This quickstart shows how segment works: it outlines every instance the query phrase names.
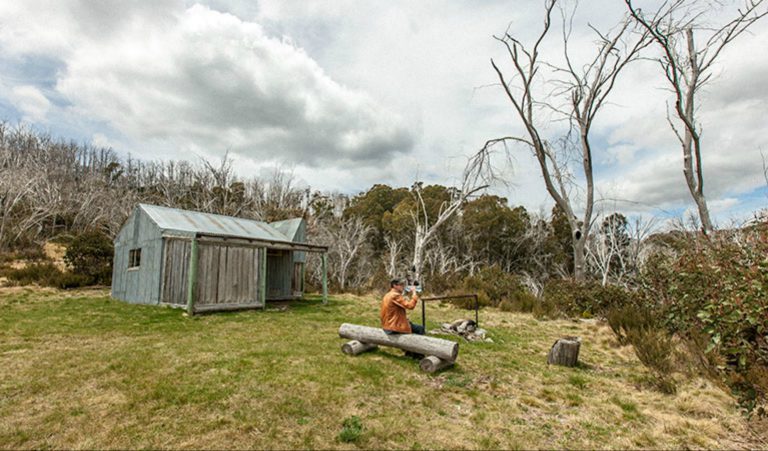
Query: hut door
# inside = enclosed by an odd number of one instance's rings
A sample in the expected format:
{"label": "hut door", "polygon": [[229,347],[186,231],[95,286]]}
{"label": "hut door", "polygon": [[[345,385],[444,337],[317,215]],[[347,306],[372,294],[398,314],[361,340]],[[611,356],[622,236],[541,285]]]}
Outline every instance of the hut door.
{"label": "hut door", "polygon": [[291,281],[293,269],[292,266],[292,257],[290,251],[276,250],[267,250],[267,299],[273,300],[284,299],[289,299],[291,296]]}

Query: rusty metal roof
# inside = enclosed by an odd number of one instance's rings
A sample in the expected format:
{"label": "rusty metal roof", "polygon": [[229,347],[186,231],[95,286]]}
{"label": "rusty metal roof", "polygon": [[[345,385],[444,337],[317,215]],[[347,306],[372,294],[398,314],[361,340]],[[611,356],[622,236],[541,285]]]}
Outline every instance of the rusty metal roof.
{"label": "rusty metal roof", "polygon": [[293,218],[290,219],[279,221],[269,223],[269,225],[278,230],[292,241],[297,238],[297,233],[300,227],[303,220],[302,218]]}
{"label": "rusty metal roof", "polygon": [[[207,234],[261,240],[266,240],[286,242],[292,242],[295,236],[283,233],[280,229],[264,222],[214,214],[191,211],[145,204],[138,204],[140,208],[164,231]],[[300,223],[302,218],[297,218]]]}

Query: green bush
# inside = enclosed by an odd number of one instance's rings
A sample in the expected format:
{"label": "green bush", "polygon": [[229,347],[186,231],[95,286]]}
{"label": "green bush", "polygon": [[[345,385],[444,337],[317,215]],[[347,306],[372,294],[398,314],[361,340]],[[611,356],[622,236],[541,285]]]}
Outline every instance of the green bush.
{"label": "green bush", "polygon": [[654,373],[656,385],[661,391],[668,394],[672,394],[676,392],[676,386],[674,381],[671,376],[674,369],[674,344],[671,337],[666,331],[644,327],[640,328],[633,328],[627,331],[626,336],[626,341],[632,345],[639,360]]}
{"label": "green bush", "polygon": [[45,260],[46,256],[41,247],[37,246],[34,246],[0,253],[0,263],[6,263],[19,260],[38,261]]}
{"label": "green bush", "polygon": [[89,276],[70,272],[62,272],[58,277],[52,280],[53,286],[57,288],[65,289],[69,289],[82,287],[90,285],[91,280]]}
{"label": "green bush", "polygon": [[30,264],[20,269],[11,269],[6,272],[6,276],[11,283],[18,285],[25,285],[38,284],[42,286],[55,286],[55,282],[62,273],[52,262],[43,262]]}
{"label": "green bush", "polygon": [[[505,305],[514,310],[529,309],[526,311],[531,311],[536,300],[526,289],[517,276],[506,272],[494,265],[482,269],[473,275],[464,278],[460,290],[465,294],[478,294],[480,306],[499,306],[502,302],[507,301]],[[473,303],[470,299],[467,303]]]}
{"label": "green bush", "polygon": [[88,285],[91,279],[88,276],[61,271],[53,263],[47,262],[29,264],[25,268],[7,270],[3,272],[11,284],[18,285],[29,285],[36,284],[42,286],[46,286],[65,289],[82,287]]}
{"label": "green bush", "polygon": [[462,283],[462,279],[461,275],[452,272],[448,273],[442,273],[436,272],[429,275],[424,288],[431,295],[439,295],[459,290]]}
{"label": "green bush", "polygon": [[550,297],[542,297],[537,303],[534,308],[532,312],[534,316],[538,319],[553,319],[562,316],[564,316],[557,303]]}
{"label": "green bush", "polygon": [[[667,237],[660,252],[650,259],[641,276],[640,294],[645,304],[655,309],[669,331],[687,339],[695,338],[703,332],[707,337],[701,345],[713,368],[733,389],[749,411],[768,399],[768,379],[760,376],[768,366],[768,230],[764,227],[747,230],[716,232],[713,236],[707,237],[680,234]],[[702,340],[690,340],[701,344]]]}
{"label": "green bush", "polygon": [[363,428],[361,419],[357,416],[352,416],[343,420],[342,429],[338,436],[338,440],[345,443],[354,442],[358,440],[362,434]]}
{"label": "green bush", "polygon": [[633,293],[621,287],[613,286],[601,286],[598,282],[588,281],[582,282],[569,279],[551,279],[544,286],[542,303],[545,304],[545,310],[556,310],[565,316],[589,318],[597,316],[604,316],[612,309],[635,302]]}
{"label": "green bush", "polygon": [[71,268],[73,273],[87,277],[89,284],[109,285],[111,282],[114,249],[112,241],[106,236],[99,232],[86,232],[75,237],[70,244],[65,254],[64,259],[68,266]]}
{"label": "green bush", "polygon": [[614,333],[621,344],[630,344],[629,336],[635,331],[657,329],[660,327],[660,323],[654,318],[649,310],[633,305],[628,305],[615,308],[609,310],[606,315],[606,320]]}

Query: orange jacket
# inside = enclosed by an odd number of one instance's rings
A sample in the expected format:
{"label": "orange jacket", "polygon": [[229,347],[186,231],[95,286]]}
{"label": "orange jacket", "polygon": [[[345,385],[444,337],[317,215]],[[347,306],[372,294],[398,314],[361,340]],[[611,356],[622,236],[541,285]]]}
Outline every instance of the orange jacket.
{"label": "orange jacket", "polygon": [[406,315],[406,309],[410,310],[414,309],[419,299],[417,294],[414,293],[410,299],[406,299],[401,293],[392,288],[382,299],[380,314],[382,329],[403,333],[411,333],[412,331]]}

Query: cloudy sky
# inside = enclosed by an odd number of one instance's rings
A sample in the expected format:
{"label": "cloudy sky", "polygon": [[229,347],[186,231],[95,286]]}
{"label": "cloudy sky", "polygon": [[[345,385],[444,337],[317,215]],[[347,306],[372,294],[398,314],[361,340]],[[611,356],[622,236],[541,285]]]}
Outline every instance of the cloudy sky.
{"label": "cloudy sky", "polygon": [[[505,64],[503,48],[491,37],[509,31],[529,43],[541,26],[543,9],[541,0],[493,1],[258,1],[106,0],[74,1],[0,0],[0,120],[29,123],[54,135],[114,148],[118,153],[145,159],[219,158],[228,150],[242,176],[260,175],[276,167],[287,169],[312,188],[354,194],[376,183],[404,186],[417,179],[449,185],[457,180],[466,161],[487,139],[520,133],[521,128],[496,81],[489,59]],[[768,19],[725,51],[699,106],[703,128],[706,192],[713,212],[721,225],[768,205],[761,151],[767,158],[768,74]],[[593,131],[598,196],[605,197],[604,208],[663,216],[680,214],[692,205],[682,176],[680,148],[665,119],[665,93],[657,65],[639,62],[622,80]],[[534,211],[551,207],[535,162],[524,148],[511,148],[512,158],[501,173],[507,183],[492,190]],[[624,13],[618,0],[583,1],[574,22],[573,48],[577,57],[588,56],[594,41],[587,24],[606,29]],[[545,42],[545,55],[558,55],[557,33]]]}

